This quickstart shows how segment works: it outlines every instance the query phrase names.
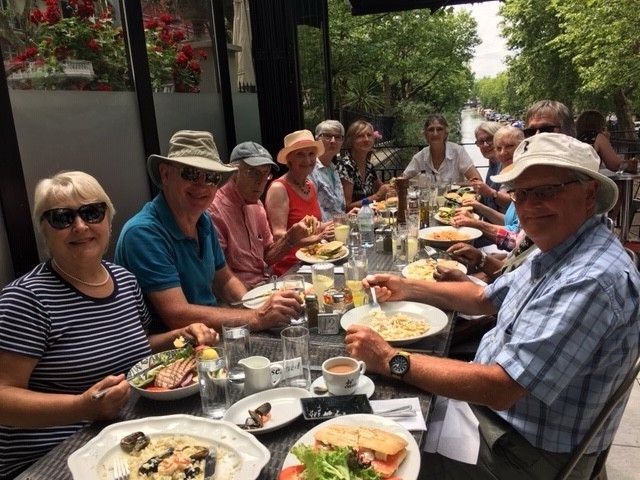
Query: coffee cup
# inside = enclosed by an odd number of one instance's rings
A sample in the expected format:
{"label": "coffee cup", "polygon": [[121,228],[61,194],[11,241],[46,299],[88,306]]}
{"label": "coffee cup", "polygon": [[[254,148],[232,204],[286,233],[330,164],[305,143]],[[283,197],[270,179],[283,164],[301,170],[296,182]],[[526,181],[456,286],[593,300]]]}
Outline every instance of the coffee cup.
{"label": "coffee cup", "polygon": [[354,393],[357,388],[360,377],[366,370],[366,364],[362,361],[356,360],[349,357],[333,357],[323,362],[322,367],[322,373],[325,384],[329,392],[334,395],[349,395]]}

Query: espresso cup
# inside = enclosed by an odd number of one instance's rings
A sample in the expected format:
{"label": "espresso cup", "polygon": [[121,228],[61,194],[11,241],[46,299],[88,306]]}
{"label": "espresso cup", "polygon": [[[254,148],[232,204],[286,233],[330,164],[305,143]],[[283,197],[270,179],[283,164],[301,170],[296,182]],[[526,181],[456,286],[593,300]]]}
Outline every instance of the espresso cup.
{"label": "espresso cup", "polygon": [[357,387],[361,375],[365,373],[366,369],[366,364],[362,361],[356,360],[349,357],[333,357],[323,362],[322,367],[322,373],[325,384],[329,392],[334,395],[349,395],[354,393]]}

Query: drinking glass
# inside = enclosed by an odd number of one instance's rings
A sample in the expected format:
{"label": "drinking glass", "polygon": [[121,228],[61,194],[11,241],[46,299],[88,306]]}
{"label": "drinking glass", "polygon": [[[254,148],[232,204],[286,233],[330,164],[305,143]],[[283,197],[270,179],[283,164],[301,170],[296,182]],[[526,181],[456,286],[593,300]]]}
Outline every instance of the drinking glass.
{"label": "drinking glass", "polygon": [[395,223],[396,214],[398,210],[398,199],[397,194],[395,190],[391,190],[386,193],[385,200],[385,205],[390,214],[390,222],[391,224]]}
{"label": "drinking glass", "polygon": [[[286,290],[294,290],[298,295],[304,303],[305,288],[305,284],[303,275],[295,275],[287,275],[282,278],[282,288]],[[302,325],[306,323],[306,317],[304,313],[304,307],[302,311],[300,317],[294,318],[290,320],[291,325]]]}
{"label": "drinking glass", "polygon": [[251,356],[250,345],[250,333],[248,325],[223,325],[223,341],[224,347],[227,357],[227,365],[229,372],[229,381],[233,383],[243,383],[245,377],[244,368],[238,362],[243,359]]}
{"label": "drinking glass", "polygon": [[408,229],[404,226],[400,225],[398,228],[393,230],[392,234],[393,256],[393,265],[401,271],[408,263]]}
{"label": "drinking glass", "polygon": [[363,256],[359,257],[352,257],[348,262],[343,265],[346,286],[351,290],[354,307],[362,306],[366,303],[367,297],[361,281],[367,276],[367,259]]}
{"label": "drinking glass", "polygon": [[322,301],[324,292],[334,287],[335,280],[334,273],[334,265],[331,263],[319,263],[311,265],[311,274],[313,286],[318,299]]}
{"label": "drinking glass", "polygon": [[348,239],[350,230],[348,218],[346,214],[335,214],[333,218],[335,233],[335,239],[343,243],[343,244],[347,244]]}
{"label": "drinking glass", "polygon": [[223,417],[229,406],[229,397],[226,360],[224,349],[219,347],[212,347],[216,352],[218,358],[214,359],[203,359],[198,356],[196,360],[203,415],[210,418],[219,419]]}
{"label": "drinking glass", "polygon": [[310,385],[309,350],[309,329],[299,326],[291,326],[282,330],[281,335],[283,353],[284,381],[287,386],[296,387],[307,389]]}

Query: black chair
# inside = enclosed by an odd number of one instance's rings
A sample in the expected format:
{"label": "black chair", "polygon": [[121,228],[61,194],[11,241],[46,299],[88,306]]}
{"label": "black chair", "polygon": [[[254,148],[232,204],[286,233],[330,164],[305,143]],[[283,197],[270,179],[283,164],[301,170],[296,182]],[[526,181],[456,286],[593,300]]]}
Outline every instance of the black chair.
{"label": "black chair", "polygon": [[[633,385],[640,372],[640,355],[635,361],[633,366],[627,374],[620,385],[605,404],[602,410],[579,444],[573,452],[569,461],[556,477],[556,480],[566,480],[572,472],[593,439],[607,420],[614,409],[618,404],[626,395]],[[601,477],[602,474],[607,475],[604,471],[604,466],[610,447],[601,452],[593,472],[590,478],[593,480]]]}

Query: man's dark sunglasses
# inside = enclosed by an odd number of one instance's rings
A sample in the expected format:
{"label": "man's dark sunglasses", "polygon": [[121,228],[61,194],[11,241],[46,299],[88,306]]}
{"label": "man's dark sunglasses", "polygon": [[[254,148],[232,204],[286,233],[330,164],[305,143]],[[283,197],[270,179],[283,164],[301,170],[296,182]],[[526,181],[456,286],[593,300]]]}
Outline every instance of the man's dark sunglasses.
{"label": "man's dark sunglasses", "polygon": [[76,216],[80,216],[83,221],[88,224],[96,224],[100,223],[104,220],[107,208],[106,202],[99,202],[82,205],[78,209],[66,208],[56,208],[45,211],[41,216],[41,220],[46,219],[52,228],[60,230],[68,228],[74,223]]}
{"label": "man's dark sunglasses", "polygon": [[561,127],[558,125],[545,125],[538,127],[533,127],[525,128],[523,131],[525,138],[531,137],[539,133],[552,133],[556,131],[554,130]]}
{"label": "man's dark sunglasses", "polygon": [[193,183],[197,183],[200,179],[203,174],[204,176],[204,185],[213,185],[218,186],[221,182],[223,177],[221,173],[211,171],[203,170],[190,166],[184,166],[180,168],[180,174],[182,179]]}

